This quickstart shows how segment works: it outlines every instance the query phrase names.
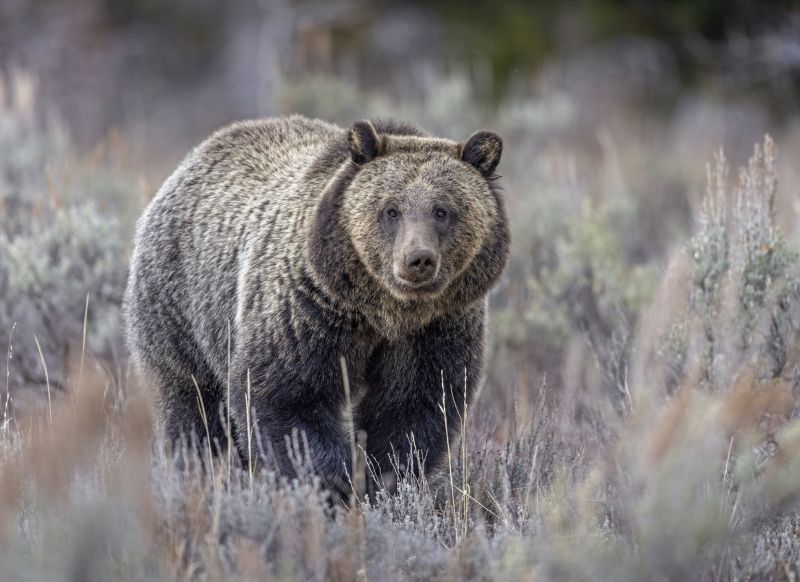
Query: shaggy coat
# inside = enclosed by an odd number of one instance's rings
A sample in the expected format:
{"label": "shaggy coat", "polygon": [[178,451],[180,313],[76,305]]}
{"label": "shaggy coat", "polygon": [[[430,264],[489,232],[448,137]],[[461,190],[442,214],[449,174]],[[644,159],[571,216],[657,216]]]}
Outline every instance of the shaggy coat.
{"label": "shaggy coat", "polygon": [[[219,131],[191,152],[164,184],[139,220],[125,304],[129,345],[135,365],[158,391],[161,427],[168,439],[204,439],[206,434],[196,395],[199,387],[216,446],[224,446],[227,401],[239,452],[247,460],[247,398],[260,440],[250,449],[270,452],[282,473],[294,474],[285,436],[303,430],[313,466],[331,490],[347,492],[351,430],[364,430],[368,454],[383,472],[391,470],[390,457],[406,463],[412,442],[431,468],[441,461],[445,448],[445,424],[441,408],[444,391],[448,428],[456,430],[465,400],[469,402],[482,374],[486,295],[505,268],[510,243],[507,219],[494,172],[503,147],[500,138],[491,132],[479,131],[464,143],[429,137],[414,127],[388,122],[358,122],[350,129],[298,117],[241,122]],[[347,424],[341,358],[346,360],[353,405],[353,425]]]}

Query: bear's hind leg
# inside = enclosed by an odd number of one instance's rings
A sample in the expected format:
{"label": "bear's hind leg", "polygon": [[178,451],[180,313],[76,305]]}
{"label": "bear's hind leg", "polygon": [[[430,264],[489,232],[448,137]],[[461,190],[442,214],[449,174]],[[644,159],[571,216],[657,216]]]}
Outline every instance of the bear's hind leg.
{"label": "bear's hind leg", "polygon": [[224,454],[227,449],[228,432],[227,428],[225,404],[225,389],[218,383],[213,375],[204,364],[189,367],[161,354],[158,362],[150,362],[145,366],[146,372],[145,376],[156,386],[158,398],[158,412],[160,431],[167,445],[173,447],[185,445],[192,447],[206,443],[210,437],[212,452]]}

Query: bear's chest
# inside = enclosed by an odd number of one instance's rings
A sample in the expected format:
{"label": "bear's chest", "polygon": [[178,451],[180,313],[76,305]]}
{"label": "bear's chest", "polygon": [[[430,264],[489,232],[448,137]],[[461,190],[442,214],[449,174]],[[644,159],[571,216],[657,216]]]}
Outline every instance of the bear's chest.
{"label": "bear's chest", "polygon": [[370,364],[381,341],[381,337],[376,330],[367,324],[363,324],[355,329],[345,358],[352,406],[356,407],[368,390],[368,379],[370,375]]}

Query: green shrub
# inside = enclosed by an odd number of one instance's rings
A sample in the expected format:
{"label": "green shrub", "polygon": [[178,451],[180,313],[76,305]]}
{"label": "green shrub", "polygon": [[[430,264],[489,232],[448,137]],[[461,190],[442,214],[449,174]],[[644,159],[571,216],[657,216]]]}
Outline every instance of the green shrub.
{"label": "green shrub", "polygon": [[[708,183],[700,229],[688,246],[692,264],[692,284],[689,307],[672,332],[672,358],[684,361],[685,373],[701,379],[709,387],[726,387],[744,362],[756,367],[762,380],[784,379],[791,382],[797,382],[797,371],[791,354],[800,339],[800,267],[797,253],[790,248],[775,223],[775,200],[777,189],[774,144],[768,136],[762,145],[757,145],[746,167],[740,169],[737,187],[731,193],[728,186],[729,170],[723,153],[717,154],[714,166],[708,169]],[[681,353],[690,348],[694,350],[693,358]],[[693,332],[698,324],[703,333]]]}
{"label": "green shrub", "polygon": [[[53,389],[64,387],[70,356],[83,351],[84,336],[88,342],[86,350],[109,362],[122,355],[120,314],[119,309],[127,271],[126,258],[130,228],[119,219],[120,204],[131,204],[133,190],[124,176],[100,168],[76,154],[60,124],[52,118],[43,122],[34,114],[33,103],[35,84],[29,77],[18,74],[8,82],[9,103],[0,100],[0,313],[0,335],[5,352],[14,355],[8,358],[8,385],[13,397],[30,393],[24,389],[34,387],[43,399],[48,381]],[[115,185],[101,188],[101,176]]]}

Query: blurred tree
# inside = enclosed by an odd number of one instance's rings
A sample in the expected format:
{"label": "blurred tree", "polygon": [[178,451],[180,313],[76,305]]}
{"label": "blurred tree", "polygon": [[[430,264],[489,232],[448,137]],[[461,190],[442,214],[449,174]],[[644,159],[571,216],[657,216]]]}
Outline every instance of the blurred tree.
{"label": "blurred tree", "polygon": [[[209,0],[0,0],[0,72],[23,66],[42,78],[41,99],[56,104],[80,144],[91,145],[112,126],[169,128],[185,145],[230,119],[277,113],[274,94],[283,80],[295,81],[317,73],[340,77],[357,88],[377,87],[396,96],[425,96],[433,78],[457,69],[468,72],[478,98],[496,101],[514,88],[531,89],[543,65],[582,62],[588,65],[579,73],[592,84],[612,87],[651,74],[659,82],[660,69],[624,68],[625,62],[647,53],[664,55],[676,78],[664,82],[673,98],[685,87],[699,85],[739,97],[753,91],[789,112],[800,99],[800,6],[791,0],[752,1],[688,0],[657,2],[646,0],[579,0],[559,3],[540,0],[473,1],[468,4],[454,0],[252,0],[223,4]],[[619,78],[610,78],[600,63],[623,64]],[[190,128],[181,127],[176,118],[185,119]],[[636,43],[617,42],[635,38]]]}
{"label": "blurred tree", "polygon": [[[778,30],[793,21],[795,35],[800,22],[800,10],[797,3],[791,0],[756,2],[745,0],[674,0],[666,3],[644,0],[584,0],[556,3],[543,0],[510,0],[502,2],[478,0],[467,5],[456,0],[434,0],[422,2],[417,0],[416,4],[427,7],[443,24],[447,35],[447,53],[457,59],[489,61],[495,76],[495,90],[501,92],[507,88],[512,72],[530,70],[555,54],[567,53],[584,46],[618,37],[637,36],[653,39],[667,46],[678,66],[684,83],[695,83],[712,68],[735,67],[738,63],[726,58],[729,42],[742,37],[755,38]],[[795,90],[800,87],[800,58],[793,67],[781,70],[791,76]],[[713,48],[713,54],[698,54],[697,44]],[[407,4],[401,0],[384,0],[388,5]]]}

